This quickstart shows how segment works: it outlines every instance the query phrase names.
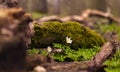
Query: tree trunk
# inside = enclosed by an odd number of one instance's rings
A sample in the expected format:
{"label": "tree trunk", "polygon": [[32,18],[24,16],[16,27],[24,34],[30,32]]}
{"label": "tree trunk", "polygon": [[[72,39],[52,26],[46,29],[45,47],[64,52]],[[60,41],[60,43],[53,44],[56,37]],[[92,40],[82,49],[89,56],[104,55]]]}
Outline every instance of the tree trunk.
{"label": "tree trunk", "polygon": [[106,12],[107,7],[107,3],[106,0],[89,0],[89,4],[88,8],[95,9]]}
{"label": "tree trunk", "polygon": [[45,13],[47,13],[47,0],[32,0],[32,11],[37,11]]}
{"label": "tree trunk", "polygon": [[54,0],[54,14],[59,14],[60,12],[60,0]]}

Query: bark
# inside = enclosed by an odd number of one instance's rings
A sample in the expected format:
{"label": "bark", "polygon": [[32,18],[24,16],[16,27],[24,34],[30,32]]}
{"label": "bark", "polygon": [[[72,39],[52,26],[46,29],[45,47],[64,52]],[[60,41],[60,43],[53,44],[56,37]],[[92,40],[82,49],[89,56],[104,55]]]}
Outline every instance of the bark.
{"label": "bark", "polygon": [[99,71],[97,70],[100,69],[103,65],[104,62],[108,59],[113,57],[116,52],[118,47],[119,47],[119,43],[115,42],[116,41],[112,41],[110,42],[106,42],[101,49],[100,52],[97,53],[90,61],[88,67],[89,65],[88,70],[88,71],[93,72]]}
{"label": "bark", "polygon": [[57,14],[57,16],[60,12],[60,0],[55,0],[54,3],[53,7],[54,5],[54,14]]}
{"label": "bark", "polygon": [[0,72],[22,72],[23,69],[24,71],[25,62],[26,50],[29,43],[31,39],[30,39],[33,34],[33,30],[30,23],[28,23],[32,21],[32,20],[30,16],[30,15],[20,8],[14,9],[6,9],[0,10]]}
{"label": "bark", "polygon": [[82,15],[81,15],[84,19],[89,17],[92,16],[100,17],[108,19],[110,23],[115,22],[120,24],[120,19],[115,17],[110,13],[108,12],[104,12],[96,10],[91,10],[87,9],[89,10],[84,11]]}
{"label": "bark", "polygon": [[[36,11],[40,12],[47,13],[47,0],[31,0],[31,7],[32,5],[31,9],[32,11]],[[29,2],[29,4],[30,4],[30,3]],[[33,3],[34,3],[34,4],[33,5]]]}
{"label": "bark", "polygon": [[110,24],[114,22],[118,24],[120,24],[120,19],[115,17],[111,14],[107,12],[104,12],[96,10],[88,10],[90,9],[83,11],[84,12],[80,15],[76,15],[68,16],[61,18],[60,18],[56,16],[48,16],[41,18],[37,19],[36,21],[41,24],[41,22],[52,21],[66,22],[67,21],[74,21],[84,24],[89,24],[89,23],[86,19],[90,18],[91,17],[105,18],[106,19],[109,21],[109,25]]}
{"label": "bark", "polygon": [[18,0],[2,0],[1,5],[0,3],[0,8],[8,8],[19,7],[18,4]]}
{"label": "bark", "polygon": [[106,42],[102,47],[100,51],[100,52],[97,53],[90,61],[76,62],[70,62],[65,64],[63,63],[58,63],[48,64],[47,66],[47,70],[50,72],[61,72],[62,69],[62,72],[105,72],[103,64],[106,60],[112,57],[113,57],[113,56],[116,52],[117,48],[120,46],[119,43],[118,43],[115,41],[108,41],[110,42]]}
{"label": "bark", "polygon": [[[91,9],[101,10],[100,11],[106,12],[107,8],[107,4],[106,0],[93,0],[95,1],[90,0],[91,2],[90,1],[91,5],[90,4]],[[88,8],[89,8],[89,7],[88,6]]]}

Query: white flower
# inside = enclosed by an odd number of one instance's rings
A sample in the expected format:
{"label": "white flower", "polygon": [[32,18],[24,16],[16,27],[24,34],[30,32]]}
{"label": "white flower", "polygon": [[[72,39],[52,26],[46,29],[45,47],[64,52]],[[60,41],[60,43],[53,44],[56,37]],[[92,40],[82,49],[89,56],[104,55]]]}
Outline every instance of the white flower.
{"label": "white flower", "polygon": [[47,50],[49,53],[52,51],[52,48],[49,46],[48,45]]}
{"label": "white flower", "polygon": [[71,45],[72,42],[71,37],[70,39],[67,35],[66,39],[66,43],[70,43]]}

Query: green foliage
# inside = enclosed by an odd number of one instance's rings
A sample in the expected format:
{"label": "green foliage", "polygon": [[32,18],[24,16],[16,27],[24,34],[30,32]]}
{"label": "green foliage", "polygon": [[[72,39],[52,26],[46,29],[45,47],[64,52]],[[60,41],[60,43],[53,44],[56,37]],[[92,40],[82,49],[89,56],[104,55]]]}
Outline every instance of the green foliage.
{"label": "green foliage", "polygon": [[35,34],[32,39],[32,43],[31,46],[34,47],[39,48],[43,47],[52,46],[54,42],[55,43],[66,44],[65,37],[66,39],[66,36],[70,37],[73,41],[72,45],[71,43],[71,48],[75,49],[80,48],[92,48],[94,46],[101,46],[104,42],[104,40],[99,34],[92,30],[76,22],[67,22],[63,23],[57,22],[47,22],[43,23],[40,27],[40,25],[35,24]]}
{"label": "green foliage", "polygon": [[118,40],[120,41],[120,25],[116,24],[106,24],[102,25],[99,25],[100,29],[102,33],[110,32],[114,32],[112,31],[117,32],[118,36]]}
{"label": "green foliage", "polygon": [[[109,67],[105,68],[106,72],[119,72],[120,70],[120,51],[119,49],[117,53],[116,53],[112,59],[105,61],[107,62],[103,63]],[[114,24],[109,24],[99,25],[100,29],[100,31],[104,34],[107,32],[116,32],[118,35],[118,41],[120,41],[120,25],[118,24],[112,23]]]}
{"label": "green foliage", "polygon": [[106,72],[119,72],[120,70],[120,50],[118,50],[118,51],[111,60],[107,60],[105,63],[105,65],[106,65],[109,67],[105,68]]}
{"label": "green foliage", "polygon": [[44,56],[47,56],[48,54],[48,52],[46,50],[42,49],[40,49],[40,54]]}
{"label": "green foliage", "polygon": [[76,51],[72,49],[68,46],[60,44],[54,44],[53,48],[54,47],[55,48],[59,48],[63,50],[63,52],[57,52],[52,55],[52,58],[58,61],[83,61],[91,59],[95,54],[99,51],[100,47],[96,47],[88,49],[83,48],[79,49]]}
{"label": "green foliage", "polygon": [[32,49],[27,50],[27,53],[30,54],[38,54],[39,53],[39,49],[34,48]]}
{"label": "green foliage", "polygon": [[34,48],[33,49],[29,49],[27,50],[27,54],[31,54],[29,55],[34,54],[40,54],[44,56],[47,56],[48,54],[48,52],[46,50]]}

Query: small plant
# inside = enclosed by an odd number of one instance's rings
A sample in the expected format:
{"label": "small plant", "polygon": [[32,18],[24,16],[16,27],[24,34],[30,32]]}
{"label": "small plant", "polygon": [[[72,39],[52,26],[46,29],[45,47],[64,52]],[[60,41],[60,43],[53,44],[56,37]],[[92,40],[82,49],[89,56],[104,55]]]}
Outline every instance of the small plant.
{"label": "small plant", "polygon": [[53,53],[52,58],[58,61],[83,61],[88,60],[93,57],[96,53],[97,52],[98,52],[100,48],[99,47],[89,48],[91,49],[83,48],[78,48],[78,50],[74,50],[70,48],[70,46],[72,43],[72,39],[71,38],[67,36],[66,39],[66,45],[55,43],[53,44],[53,48],[59,48],[63,50],[61,52],[57,52]]}
{"label": "small plant", "polygon": [[27,50],[27,53],[30,54],[38,54],[40,52],[39,49],[34,48],[32,49]]}
{"label": "small plant", "polygon": [[83,61],[91,59],[95,54],[99,51],[100,47],[94,46],[94,48],[78,48],[78,50],[71,49],[70,46],[72,45],[72,41],[71,37],[66,36],[65,41],[66,39],[66,43],[64,45],[59,43],[53,43],[53,46],[52,47],[48,46],[46,49],[46,51],[41,49],[35,49],[35,48],[28,50],[28,53],[31,54],[41,54],[45,56],[47,56],[49,54],[51,57],[52,58],[55,60],[59,61],[63,61],[61,62],[66,61]]}
{"label": "small plant", "polygon": [[119,72],[120,70],[120,51],[119,49],[112,59],[105,61],[107,62],[103,63],[109,67],[105,68],[106,72]]}
{"label": "small plant", "polygon": [[57,44],[55,42],[53,48],[59,48],[63,50],[62,52],[57,52],[53,53],[52,58],[58,61],[83,61],[91,59],[95,54],[99,51],[100,47],[96,47],[88,49],[84,48],[79,48],[77,51],[72,49],[68,46],[60,44]]}
{"label": "small plant", "polygon": [[47,51],[43,49],[33,48],[34,49],[29,49],[27,50],[27,54],[33,55],[34,54],[40,54],[44,56],[47,56],[48,54],[48,52]]}

